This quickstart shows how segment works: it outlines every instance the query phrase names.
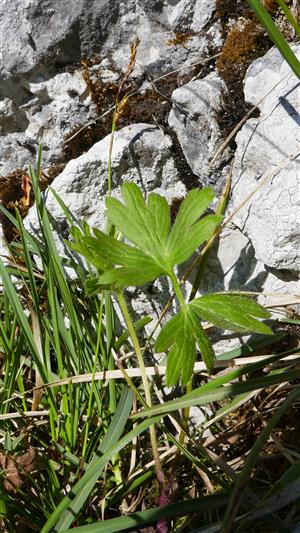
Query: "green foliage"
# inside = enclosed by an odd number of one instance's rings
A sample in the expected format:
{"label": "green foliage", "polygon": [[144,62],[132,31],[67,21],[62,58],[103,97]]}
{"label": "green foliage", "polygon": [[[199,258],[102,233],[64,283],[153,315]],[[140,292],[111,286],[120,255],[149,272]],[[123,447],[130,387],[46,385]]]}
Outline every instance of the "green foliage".
{"label": "green foliage", "polygon": [[198,220],[215,195],[211,189],[206,189],[202,191],[191,191],[183,202],[174,226],[170,229],[170,210],[166,199],[155,193],[150,193],[146,204],[139,188],[133,183],[125,183],[122,188],[123,203],[116,199],[108,197],[106,201],[107,215],[112,224],[135,246],[130,246],[98,230],[93,230],[94,236],[84,235],[77,228],[73,228],[72,234],[76,242],[69,244],[72,248],[83,255],[103,273],[99,276],[86,284],[89,294],[107,287],[117,289],[133,285],[138,286],[154,280],[162,274],[173,276],[173,267],[187,260],[197,247],[210,237],[212,233],[223,217],[216,215],[211,215],[202,220]]}
{"label": "green foliage", "polygon": [[[155,193],[145,203],[137,187],[127,184],[122,188],[124,204],[109,197],[107,205],[110,222],[117,228],[108,235],[73,221],[71,248],[86,257],[86,266],[75,257],[62,258],[56,247],[51,221],[38,188],[37,174],[32,170],[40,227],[40,237],[31,235],[26,231],[19,215],[10,218],[20,232],[21,245],[16,247],[21,263],[0,264],[4,292],[0,296],[0,350],[5,353],[4,372],[0,377],[1,393],[0,411],[3,453],[25,453],[29,433],[31,445],[39,451],[38,463],[15,494],[8,493],[3,486],[5,471],[0,474],[0,514],[5,524],[14,524],[16,515],[23,528],[32,525],[32,530],[49,531],[83,530],[120,531],[173,517],[174,532],[183,524],[176,516],[200,514],[204,525],[219,521],[229,500],[230,481],[224,481],[224,474],[212,456],[207,456],[200,446],[190,447],[161,422],[162,416],[172,418],[172,412],[222,401],[222,406],[216,413],[222,424],[226,412],[255,392],[279,384],[299,380],[299,369],[286,367],[265,371],[265,366],[280,361],[285,354],[276,354],[268,359],[221,374],[172,401],[152,405],[142,395],[146,389],[144,380],[128,381],[129,389],[112,380],[96,379],[96,372],[115,369],[112,353],[125,353],[127,369],[137,364],[132,357],[132,346],[137,354],[137,329],[144,344],[146,337],[142,329],[151,319],[144,317],[133,325],[127,315],[127,329],[116,331],[114,304],[107,289],[113,289],[122,303],[126,302],[121,291],[138,276],[139,284],[162,275],[170,276],[180,309],[162,328],[155,342],[155,351],[168,353],[167,380],[170,385],[189,382],[198,349],[209,371],[213,369],[215,357],[212,346],[203,328],[203,319],[219,327],[243,333],[249,331],[270,335],[271,331],[261,320],[269,317],[268,312],[247,296],[234,294],[210,294],[185,302],[175,271],[176,266],[190,257],[191,253],[215,231],[222,218],[215,215],[199,219],[213,197],[212,190],[190,191],[172,226],[166,200]],[[190,472],[194,465],[204,471],[219,493],[188,501],[184,485],[177,502],[158,507],[153,497],[149,509],[113,519],[110,509],[121,509],[125,498],[135,502],[139,490],[157,491],[154,468],[149,461],[149,441],[147,430],[153,431],[156,424],[160,441],[177,446],[177,454],[169,458],[169,469],[178,475],[176,457],[180,453]],[[38,406],[49,413],[40,420],[34,418],[31,426],[22,412],[31,410],[32,376],[37,375],[52,386],[45,389]],[[271,342],[265,338],[258,343],[218,356],[219,360],[248,355]],[[267,439],[267,430],[246,463],[242,479],[247,479],[258,454],[259,446]],[[274,497],[268,484],[254,511],[255,517]],[[89,382],[66,383],[65,379],[81,373],[93,375]],[[300,471],[296,465],[282,482],[286,491]],[[69,281],[65,269],[66,260],[75,273],[77,280]],[[130,459],[138,453],[132,476],[127,479]],[[98,273],[88,280],[89,296],[82,287],[94,268]],[[131,415],[133,399],[145,408]],[[40,343],[33,324],[34,316],[41,332]],[[98,509],[100,500],[106,515],[102,522]],[[58,199],[70,224],[72,219],[63,203]],[[117,231],[126,238],[126,243],[115,237]],[[132,440],[137,440],[136,452],[132,451]],[[252,514],[246,514],[245,521],[252,520]],[[147,340],[149,349],[154,350],[153,343]],[[147,418],[137,424],[137,417]],[[274,492],[280,494],[280,483]],[[142,366],[138,358],[141,378]]]}
{"label": "green foliage", "polygon": [[[197,498],[188,499],[184,501],[180,501],[163,506],[157,507],[143,511],[134,512],[134,513],[84,526],[77,528],[78,533],[114,533],[124,531],[135,531],[139,528],[144,528],[147,524],[151,524],[163,518],[170,518],[182,515],[187,515],[201,511],[202,513],[222,507],[228,501],[229,494],[220,493]],[[68,529],[60,533],[72,533],[74,529]]]}
{"label": "green foliage", "polygon": [[[287,531],[278,515],[270,517],[282,495],[297,505],[297,495],[290,493],[299,477],[299,463],[287,446],[283,447],[284,453],[294,464],[274,485],[269,470],[263,485],[251,476],[260,452],[287,409],[298,402],[300,370],[281,358],[296,353],[298,348],[270,356],[266,359],[217,373],[205,383],[192,390],[191,378],[198,349],[210,373],[214,369],[215,353],[202,324],[203,319],[218,327],[241,333],[252,332],[270,335],[271,331],[261,320],[269,317],[269,313],[250,298],[234,294],[211,294],[194,299],[199,284],[198,279],[188,304],[175,273],[177,266],[188,260],[201,244],[208,240],[210,245],[222,219],[218,214],[202,217],[214,196],[212,189],[192,190],[183,202],[173,226],[167,200],[156,193],[149,194],[146,202],[137,186],[126,182],[122,188],[123,202],[110,197],[105,201],[111,230],[109,235],[76,221],[58,196],[52,191],[72,228],[73,242],[67,245],[87,259],[85,265],[71,254],[63,258],[56,247],[52,223],[39,190],[41,155],[40,149],[37,170],[31,174],[39,222],[39,236],[27,233],[18,212],[15,217],[0,207],[20,233],[20,244],[12,243],[12,261],[7,265],[0,259],[1,282],[4,289],[0,296],[0,366],[1,466],[13,453],[15,465],[29,444],[36,449],[39,457],[32,472],[21,471],[21,486],[13,493],[5,487],[6,467],[0,467],[0,524],[8,531],[95,531],[109,532],[136,529],[155,522],[155,528],[168,527],[167,520],[174,519],[170,528],[175,531],[196,527],[221,531],[221,522],[228,504],[222,531],[226,532],[232,521],[239,530],[246,530],[256,516],[261,518],[268,531],[274,526]],[[169,385],[187,384],[186,393],[172,401],[161,403],[161,383],[157,381],[159,401],[150,402],[156,388],[150,389],[143,360],[146,349],[153,355],[154,343],[142,331],[151,319],[147,316],[133,324],[122,290],[131,285],[140,286],[163,275],[170,277],[180,310],[162,328],[155,342],[156,352],[167,352],[167,381]],[[276,390],[272,391],[271,420],[267,421],[264,412],[257,413],[265,425],[254,445],[248,448],[243,464],[234,468],[201,444],[203,424],[192,436],[188,423],[189,406],[221,403],[206,424],[214,425],[214,436],[227,429],[226,414],[265,389],[275,386],[279,385],[279,401],[276,406]],[[272,343],[268,337],[218,356],[219,362],[250,355]],[[116,329],[115,300],[110,297],[114,290],[128,328]],[[279,46],[297,73],[298,65],[280,37]],[[108,371],[115,370],[117,364],[128,387],[108,376]],[[299,518],[288,509],[287,527]],[[146,495],[142,502],[151,508],[139,511],[140,494]],[[268,19],[264,18],[276,42],[278,35]],[[112,141],[110,146],[109,187],[110,192],[112,172],[111,161]],[[74,271],[75,279],[70,280],[66,272],[66,265]],[[211,484],[216,494],[203,496]],[[129,369],[137,372],[134,382],[128,376]],[[287,387],[287,399],[282,402],[283,386]],[[236,515],[242,497],[243,503],[242,514]],[[48,383],[42,391],[32,387]],[[170,420],[168,425],[160,421],[165,415]],[[190,498],[190,488],[200,497]],[[150,445],[154,461],[149,461]],[[127,510],[134,510],[128,516],[122,515]],[[184,412],[179,427],[180,409]],[[203,264],[198,277],[203,278]],[[300,322],[290,318],[291,325]],[[283,0],[277,0],[284,10]],[[174,422],[172,432],[167,427]],[[288,17],[296,30],[295,21]],[[168,499],[175,502],[163,505]],[[141,423],[135,419],[146,417]],[[282,340],[281,332],[275,339]]]}
{"label": "green foliage", "polygon": [[155,347],[157,352],[169,351],[168,357],[167,380],[169,385],[175,384],[181,376],[182,383],[186,384],[191,377],[196,356],[196,345],[197,345],[208,370],[212,371],[215,358],[213,348],[198,319],[204,319],[221,328],[239,332],[246,332],[251,331],[271,335],[273,330],[253,317],[266,318],[270,316],[266,310],[249,298],[239,296],[214,294],[195,299],[187,305],[183,307],[181,311],[164,326],[158,336]]}
{"label": "green foliage", "polygon": [[106,199],[107,215],[111,223],[132,245],[127,244],[94,228],[92,237],[90,228],[85,227],[84,233],[74,226],[72,233],[75,242],[69,244],[73,249],[86,257],[98,269],[100,275],[87,281],[86,285],[88,292],[92,294],[105,288],[119,290],[130,285],[142,285],[162,275],[169,275],[182,309],[163,327],[157,339],[156,352],[168,352],[167,375],[167,385],[174,385],[181,379],[182,384],[187,384],[191,378],[196,357],[197,346],[210,373],[213,369],[214,353],[212,346],[199,320],[207,320],[219,327],[239,332],[247,332],[251,331],[271,335],[271,330],[255,318],[269,318],[269,313],[251,299],[232,295],[214,295],[202,297],[185,304],[174,270],[176,266],[189,259],[191,255],[201,244],[209,239],[222,219],[221,215],[209,215],[199,220],[215,195],[210,188],[190,191],[182,203],[174,224],[171,227],[170,210],[166,199],[155,193],[150,193],[146,203],[140,189],[133,183],[125,182],[122,187],[123,202],[111,197]]}

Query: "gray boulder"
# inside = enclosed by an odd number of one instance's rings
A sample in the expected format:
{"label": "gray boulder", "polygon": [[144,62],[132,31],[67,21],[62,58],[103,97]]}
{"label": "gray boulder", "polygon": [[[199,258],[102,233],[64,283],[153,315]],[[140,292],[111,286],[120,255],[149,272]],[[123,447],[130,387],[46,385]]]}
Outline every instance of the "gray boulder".
{"label": "gray boulder", "polygon": [[2,58],[1,75],[5,79],[17,74],[31,73],[36,68],[42,73],[50,69],[79,61],[82,54],[93,52],[99,52],[104,41],[117,19],[119,10],[119,1],[107,0],[74,0],[70,3],[66,0],[3,0],[2,5],[0,23],[5,39],[2,45]]}
{"label": "gray boulder", "polygon": [[[128,2],[120,5],[119,23],[104,43],[109,56],[112,49],[112,60],[119,68],[126,69],[128,62],[128,52],[129,44],[135,35],[140,41],[137,53],[137,61],[133,76],[139,77],[143,75],[157,77],[178,68],[183,72],[188,73],[190,64],[198,63],[210,56],[212,50],[218,51],[223,41],[219,23],[212,23],[212,17],[215,6],[215,0],[202,1],[184,0],[174,5],[174,2],[161,3],[143,2],[134,2],[131,10]],[[187,70],[182,70],[184,66]]]}
{"label": "gray boulder", "polygon": [[[299,98],[299,82],[291,72],[278,52],[273,48],[264,57],[257,60],[249,68],[245,81],[245,98],[253,104],[258,104],[265,94],[267,98],[259,105],[261,113],[259,118],[249,119],[237,136],[237,148],[235,156],[232,180],[233,184],[228,214],[238,207],[247,196],[258,184],[259,178],[278,168],[278,172],[248,201],[221,235],[217,249],[212,252],[199,293],[227,290],[239,290],[252,291],[260,293],[258,300],[263,304],[269,306],[294,306],[300,303],[298,278],[300,245],[299,238],[299,160],[289,160],[289,156],[294,156],[299,148],[299,116],[296,111]],[[221,353],[246,342],[248,337],[237,338],[228,331],[216,337],[214,346],[217,353]],[[282,161],[288,162],[282,169]],[[280,83],[270,92],[279,81]]]}
{"label": "gray boulder", "polygon": [[[124,128],[116,133],[112,153],[112,186],[116,195],[120,194],[119,187],[126,180],[134,181],[141,187],[144,193],[155,190],[164,191],[170,202],[174,196],[183,196],[185,192],[185,187],[179,180],[179,176],[170,149],[170,138],[164,135],[157,127],[147,124],[136,124]],[[105,229],[105,198],[108,188],[107,174],[110,140],[111,136],[109,135],[97,143],[87,152],[76,159],[70,161],[62,172],[52,183],[52,187],[78,220],[84,220],[91,225],[101,229]],[[46,205],[52,216],[60,227],[65,228],[65,218],[63,212],[49,189],[45,193]],[[25,220],[26,227],[36,231],[38,225],[36,211],[34,206]]]}
{"label": "gray boulder", "polygon": [[[294,159],[299,150],[299,128],[300,120],[298,111],[300,94],[299,82],[277,50],[273,47],[264,57],[257,60],[250,66],[245,81],[245,97],[248,102],[259,105],[260,117],[248,120],[238,135],[233,175],[233,185],[231,209],[236,208],[240,203],[257,185],[261,177],[277,169],[275,176],[262,187],[235,218],[235,223],[250,240],[254,248],[256,259],[273,269],[298,271],[300,266],[299,249],[300,240],[299,223],[299,189],[300,167],[299,157]],[[300,58],[300,45],[294,48]],[[266,94],[267,96],[263,102],[259,103]]]}
{"label": "gray boulder", "polygon": [[77,124],[85,123],[90,119],[93,112],[93,106],[85,83],[79,70],[72,73],[68,72],[61,73],[47,80],[40,77],[37,81],[28,83],[28,87],[32,96],[29,102],[18,107],[11,99],[4,98],[0,104],[1,152],[0,175],[4,175],[17,168],[21,168],[36,161],[38,142],[42,143],[44,151],[44,162],[51,162],[60,156],[65,136],[71,132]]}
{"label": "gray boulder", "polygon": [[[176,4],[150,0],[111,1],[81,0],[66,1],[32,0],[4,0],[1,7],[0,24],[5,38],[1,44],[0,135],[2,135],[0,174],[4,175],[35,160],[38,141],[44,145],[44,160],[50,163],[60,156],[63,138],[78,124],[85,123],[95,116],[95,107],[87,96],[86,86],[78,71],[69,70],[70,65],[78,65],[82,57],[98,54],[105,68],[101,68],[101,76],[103,83],[109,82],[118,83],[121,71],[127,70],[129,58],[129,45],[136,36],[140,38],[135,69],[132,76],[139,84],[146,78],[143,88],[153,88],[146,79],[161,76],[179,67],[179,73],[165,82],[162,92],[168,99],[172,89],[180,83],[181,76],[194,73],[190,65],[209,57],[212,49],[218,50],[222,42],[220,27],[215,23],[201,32],[199,17],[206,21],[211,20],[215,2],[191,2],[191,9],[187,10],[182,2]],[[184,43],[176,42],[176,31],[182,31],[188,37]]]}
{"label": "gray boulder", "polygon": [[204,29],[210,21],[216,9],[216,0],[168,0],[169,7],[168,12],[168,20],[173,29],[190,29],[196,32],[198,32]]}
{"label": "gray boulder", "polygon": [[179,88],[173,92],[172,97],[173,106],[169,116],[169,124],[175,131],[187,161],[192,170],[198,177],[202,184],[216,183],[220,173],[214,173],[212,176],[209,167],[209,163],[216,151],[222,139],[221,131],[217,119],[217,115],[222,111],[223,95],[226,90],[226,86],[216,73],[212,73],[202,79],[193,81]]}

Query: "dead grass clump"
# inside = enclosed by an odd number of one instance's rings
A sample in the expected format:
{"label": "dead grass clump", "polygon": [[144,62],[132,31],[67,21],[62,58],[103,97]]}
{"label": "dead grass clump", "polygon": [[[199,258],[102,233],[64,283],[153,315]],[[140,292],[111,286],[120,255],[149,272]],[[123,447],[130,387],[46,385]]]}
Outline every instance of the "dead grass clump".
{"label": "dead grass clump", "polygon": [[[22,218],[24,218],[28,213],[29,209],[34,203],[34,196],[31,184],[31,179],[28,173],[22,169],[18,169],[4,176],[0,176],[0,202],[13,216],[17,208]],[[17,230],[5,215],[0,212],[0,223],[2,226],[4,237],[8,243],[15,239],[18,235]],[[56,172],[59,173],[57,166],[53,165],[47,174],[43,172],[40,178],[40,187],[43,192],[49,184],[54,178]]]}

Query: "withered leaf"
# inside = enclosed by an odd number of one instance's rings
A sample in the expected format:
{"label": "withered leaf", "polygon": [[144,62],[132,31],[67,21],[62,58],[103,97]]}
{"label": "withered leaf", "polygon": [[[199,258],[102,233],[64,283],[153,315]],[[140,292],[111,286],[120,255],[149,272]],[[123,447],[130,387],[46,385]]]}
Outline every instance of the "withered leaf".
{"label": "withered leaf", "polygon": [[0,453],[0,466],[4,472],[4,487],[7,492],[16,492],[17,488],[21,487],[27,474],[29,474],[34,468],[36,461],[37,452],[31,445],[27,452],[22,455],[14,454],[10,454]]}

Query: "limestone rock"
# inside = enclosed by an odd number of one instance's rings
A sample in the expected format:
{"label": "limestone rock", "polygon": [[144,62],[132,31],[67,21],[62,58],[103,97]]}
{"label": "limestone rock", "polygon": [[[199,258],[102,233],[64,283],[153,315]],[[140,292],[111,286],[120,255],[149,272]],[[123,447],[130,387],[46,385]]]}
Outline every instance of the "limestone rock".
{"label": "limestone rock", "polygon": [[204,29],[210,20],[216,8],[216,0],[181,0],[177,2],[170,0],[168,3],[173,7],[169,7],[169,21],[173,29],[190,29],[196,32],[198,32]]}
{"label": "limestone rock", "polygon": [[[239,204],[257,185],[261,177],[277,169],[276,175],[265,184],[235,218],[235,222],[245,235],[249,237],[255,250],[255,257],[270,268],[294,271],[299,270],[300,264],[299,252],[300,248],[299,229],[299,194],[300,160],[294,158],[299,150],[299,115],[297,111],[300,95],[299,82],[277,50],[273,48],[264,57],[257,60],[249,67],[245,82],[245,98],[253,104],[258,104],[261,112],[260,117],[248,120],[238,135],[233,175],[232,209],[236,208]],[[300,58],[300,45],[294,48]],[[265,95],[265,100],[260,102]]]}
{"label": "limestone rock", "polygon": [[201,293],[207,293],[215,291],[228,291],[235,290],[252,291],[261,293],[260,299],[261,303],[268,305],[275,304],[281,299],[283,295],[293,295],[291,299],[295,299],[297,292],[297,277],[294,273],[285,271],[279,271],[275,269],[266,268],[265,264],[258,260],[256,256],[256,251],[250,239],[245,235],[241,231],[235,224],[231,223],[221,234],[218,246],[213,251],[209,260],[209,265],[206,271],[202,286],[200,288]]}
{"label": "limestone rock", "polygon": [[[141,39],[137,53],[137,61],[133,76],[138,77],[142,76],[158,77],[166,73],[185,66],[187,70],[192,63],[200,62],[211,54],[211,50],[218,51],[222,43],[221,29],[217,23],[212,22],[212,16],[215,9],[215,0],[184,0],[179,2],[169,1],[163,1],[142,0],[120,3],[119,16],[119,23],[108,37],[104,45],[109,55],[112,50],[112,60],[119,68],[126,69],[127,65],[129,44],[135,36]],[[209,21],[211,27],[207,27]],[[183,42],[179,39],[183,36]]]}
{"label": "limestone rock", "polygon": [[[192,170],[199,178],[203,185],[207,180],[209,173],[208,165],[221,141],[221,132],[217,120],[217,114],[222,110],[222,96],[226,89],[225,85],[216,73],[211,73],[203,79],[193,81],[175,90],[172,95],[173,106],[169,116],[169,124],[175,131],[187,161]],[[215,183],[218,179],[215,173],[210,181]]]}
{"label": "limestone rock", "polygon": [[[6,136],[1,151],[1,173],[6,174],[35,160],[37,142],[44,144],[44,161],[53,162],[60,154],[64,135],[72,130],[77,123],[82,124],[94,117],[95,107],[87,97],[86,86],[79,71],[68,70],[69,66],[78,65],[82,57],[100,54],[100,61],[107,64],[102,77],[103,82],[119,82],[121,71],[126,71],[129,59],[129,45],[137,35],[140,39],[135,69],[132,75],[139,85],[145,79],[158,77],[179,68],[178,77],[193,73],[191,64],[204,60],[211,54],[211,50],[218,50],[222,42],[221,33],[217,23],[213,24],[203,32],[199,32],[200,26],[199,17],[211,21],[214,1],[193,1],[190,10],[184,15],[185,7],[182,3],[169,5],[159,0],[131,0],[125,3],[118,0],[76,0],[72,1],[72,10],[67,0],[24,0],[3,0],[0,15],[0,24],[5,37],[1,45],[2,59],[0,74],[1,79],[0,98],[0,133]],[[185,42],[176,42],[176,31],[182,31],[187,38]],[[172,23],[172,11],[178,23]],[[176,86],[176,73],[172,83]],[[185,15],[185,24],[180,23]]]}
{"label": "limestone rock", "polygon": [[2,136],[1,143],[1,153],[0,174],[4,175],[17,168],[22,168],[30,163],[35,164],[38,144],[42,142],[44,153],[44,163],[54,161],[61,154],[65,136],[71,132],[77,125],[88,121],[91,117],[93,109],[86,85],[79,70],[72,73],[67,72],[58,74],[48,80],[39,77],[38,81],[29,83],[28,88],[32,98],[25,104],[18,106],[11,100],[5,97],[0,104],[0,124]]}
{"label": "limestone rock", "polygon": [[77,62],[84,53],[100,51],[102,45],[117,18],[119,7],[119,1],[107,0],[91,0],[73,0],[71,6],[68,0],[3,0],[1,8],[1,27],[5,38],[2,51],[3,57],[1,72],[4,79],[8,78],[15,74],[28,73],[38,66],[41,73],[48,71],[49,67]]}
{"label": "limestone rock", "polygon": [[4,132],[11,133],[25,130],[28,124],[28,121],[25,113],[20,108],[19,110],[14,101],[9,98],[4,98],[0,103],[0,136]]}
{"label": "limestone rock", "polygon": [[26,137],[33,141],[37,139],[42,143],[47,160],[55,159],[61,152],[65,136],[78,124],[87,121],[90,116],[90,99],[86,85],[80,72],[76,70],[73,74],[67,72],[59,74],[47,81],[42,81],[29,84],[30,90],[34,97],[30,105],[27,109],[29,124],[25,132]]}
{"label": "limestone rock", "polygon": [[[239,227],[232,223],[222,232],[217,248],[213,248],[199,291],[202,294],[219,291],[251,291],[259,293],[258,300],[262,305],[282,307],[289,304],[293,307],[299,303],[299,288],[297,275],[287,271],[280,271],[268,268],[256,256],[256,251],[249,237],[242,233]],[[248,342],[249,336],[233,334],[232,332],[216,330],[211,337],[214,343],[214,349],[218,355]],[[278,318],[278,314],[274,311],[274,316]]]}
{"label": "limestone rock", "polygon": [[[164,136],[158,128],[152,125],[144,124],[136,124],[125,128],[116,133],[112,153],[112,166],[113,170],[112,183],[116,195],[120,194],[119,188],[123,181],[128,180],[138,183],[144,193],[155,190],[165,190],[169,200],[176,196],[185,194],[185,188],[182,184],[178,190],[179,176],[170,151],[170,140],[168,136]],[[110,134],[101,141],[97,143],[87,152],[76,159],[70,161],[62,172],[52,183],[52,187],[78,220],[84,220],[93,226],[104,229],[105,227],[104,202],[107,191],[107,172],[109,152]],[[45,191],[46,207],[62,230],[65,226],[65,218],[60,207],[50,191]],[[32,230],[37,229],[38,225],[35,206],[33,207],[26,219],[26,227]]]}
{"label": "limestone rock", "polygon": [[4,176],[18,168],[26,169],[29,163],[35,163],[37,158],[37,152],[38,146],[36,142],[29,142],[25,137],[23,132],[14,132],[0,137],[0,176]]}

